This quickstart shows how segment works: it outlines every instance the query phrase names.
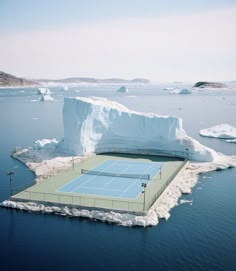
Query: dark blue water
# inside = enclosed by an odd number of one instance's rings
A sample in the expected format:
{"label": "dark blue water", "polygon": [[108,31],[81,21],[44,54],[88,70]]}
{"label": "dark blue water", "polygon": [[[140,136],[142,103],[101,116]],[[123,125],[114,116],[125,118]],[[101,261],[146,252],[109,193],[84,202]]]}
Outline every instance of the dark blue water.
{"label": "dark blue water", "polygon": [[[1,266],[5,270],[119,270],[186,270],[202,271],[213,270],[236,270],[236,168],[223,171],[207,173],[201,177],[192,194],[182,197],[193,202],[179,205],[171,211],[171,216],[168,221],[161,220],[158,226],[150,228],[129,228],[76,218],[69,218],[52,215],[25,212],[8,209],[0,208],[0,248]],[[54,94],[55,102],[51,103],[36,102],[39,98],[36,94],[36,89],[0,89],[0,201],[6,200],[10,196],[9,179],[5,173],[10,170],[14,170],[14,186],[27,183],[34,183],[34,174],[23,165],[10,157],[12,150],[17,146],[31,146],[35,140],[43,138],[61,138],[63,134],[62,116],[63,96],[79,95],[84,96],[103,96],[116,100],[133,109],[147,112],[151,111],[162,114],[172,114],[184,118],[184,127],[189,134],[203,143],[226,154],[236,154],[236,144],[225,143],[224,140],[203,138],[198,135],[199,129],[205,128],[215,124],[226,123],[236,126],[236,94],[233,90],[226,93],[218,91],[204,93],[200,92],[189,95],[170,95],[166,92],[160,91],[158,86],[131,88],[129,94],[120,94],[115,92],[115,88],[107,87],[78,87],[66,92],[59,88],[54,88]],[[79,94],[73,90],[80,90]]]}

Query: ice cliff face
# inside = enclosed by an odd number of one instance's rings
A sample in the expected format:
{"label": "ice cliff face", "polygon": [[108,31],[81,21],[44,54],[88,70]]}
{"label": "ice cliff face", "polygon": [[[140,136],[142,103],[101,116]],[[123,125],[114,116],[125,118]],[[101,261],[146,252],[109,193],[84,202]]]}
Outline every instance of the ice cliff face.
{"label": "ice cliff face", "polygon": [[161,116],[151,113],[141,113],[129,110],[124,106],[118,103],[102,98],[86,98],[78,97],[76,98],[65,98],[63,111],[64,131],[64,139],[60,145],[61,149],[65,152],[76,155],[87,155],[92,153],[113,152],[139,153],[148,154],[160,154],[177,156],[199,161],[213,161],[217,156],[216,152],[202,145],[198,142],[188,136],[182,127],[182,119],[171,116]]}

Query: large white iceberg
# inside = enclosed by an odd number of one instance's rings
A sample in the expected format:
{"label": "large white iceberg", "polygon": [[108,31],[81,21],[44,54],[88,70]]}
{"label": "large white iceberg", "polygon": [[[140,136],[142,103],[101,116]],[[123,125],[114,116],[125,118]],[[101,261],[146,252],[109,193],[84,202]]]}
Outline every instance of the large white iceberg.
{"label": "large white iceberg", "polygon": [[102,98],[90,98],[79,97],[75,98],[65,98],[63,111],[64,131],[64,138],[60,145],[61,150],[67,153],[77,155],[87,155],[92,153],[113,152],[138,153],[147,154],[161,154],[186,158],[191,160],[202,161],[214,161],[218,156],[215,151],[200,144],[200,143],[188,136],[182,126],[182,119],[172,116],[162,116],[151,113],[143,113],[132,111],[119,103]]}

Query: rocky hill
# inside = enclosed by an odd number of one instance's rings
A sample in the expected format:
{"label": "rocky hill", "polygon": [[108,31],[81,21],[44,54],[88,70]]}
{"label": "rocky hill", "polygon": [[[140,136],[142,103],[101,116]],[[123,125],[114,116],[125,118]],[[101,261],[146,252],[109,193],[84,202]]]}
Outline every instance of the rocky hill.
{"label": "rocky hill", "polygon": [[4,87],[33,86],[38,86],[42,84],[52,83],[60,85],[61,84],[74,84],[87,83],[91,84],[95,83],[112,84],[127,84],[131,83],[136,84],[147,84],[151,82],[147,79],[137,78],[130,80],[123,79],[119,78],[101,79],[94,78],[90,77],[73,77],[62,79],[36,79],[32,80],[24,78],[17,77],[7,73],[0,71],[0,87]]}
{"label": "rocky hill", "polygon": [[217,82],[210,82],[204,81],[200,81],[196,83],[195,84],[193,87],[206,88],[226,88],[227,86],[225,84]]}
{"label": "rocky hill", "polygon": [[127,84],[131,83],[136,84],[142,83],[140,84],[147,84],[151,82],[147,79],[137,78],[130,80],[128,80],[120,78],[119,78],[99,79],[90,77],[69,77],[71,78],[59,79],[44,79],[36,80],[37,82],[42,83],[56,83],[61,84],[59,83],[66,84],[71,84],[76,83],[74,84],[81,83],[92,83],[111,84]]}
{"label": "rocky hill", "polygon": [[30,80],[14,76],[10,74],[0,71],[0,87],[8,87],[29,86],[40,85],[40,83]]}

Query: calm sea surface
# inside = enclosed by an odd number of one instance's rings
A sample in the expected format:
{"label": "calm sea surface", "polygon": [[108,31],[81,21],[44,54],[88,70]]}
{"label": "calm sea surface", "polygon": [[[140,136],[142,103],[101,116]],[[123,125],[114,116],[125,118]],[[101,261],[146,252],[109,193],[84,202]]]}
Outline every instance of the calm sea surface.
{"label": "calm sea surface", "polygon": [[[168,221],[161,220],[158,226],[149,228],[131,228],[91,221],[86,219],[72,218],[36,213],[30,213],[8,209],[0,208],[0,262],[1,270],[110,270],[149,270],[181,270],[200,271],[215,270],[236,270],[236,168],[218,172],[213,172],[202,175],[192,193],[181,198],[190,201],[174,208]],[[62,110],[63,104],[63,97],[76,96],[100,96],[115,100],[134,110],[169,115],[175,115],[183,118],[183,125],[188,134],[204,144],[228,155],[236,155],[236,144],[227,143],[223,140],[199,137],[199,130],[218,124],[227,123],[236,127],[236,88],[228,91],[219,90],[209,91],[195,91],[190,95],[170,95],[168,90],[162,90],[163,86],[135,86],[129,87],[129,93],[118,93],[115,86],[80,86],[71,88],[67,92],[61,87],[52,87],[54,102],[38,102],[37,88],[13,89],[0,89],[0,202],[10,197],[9,179],[5,172],[15,170],[14,186],[34,182],[34,174],[19,162],[10,157],[12,150],[17,146],[32,146],[35,140],[45,138],[54,138],[61,139],[63,135]]]}

